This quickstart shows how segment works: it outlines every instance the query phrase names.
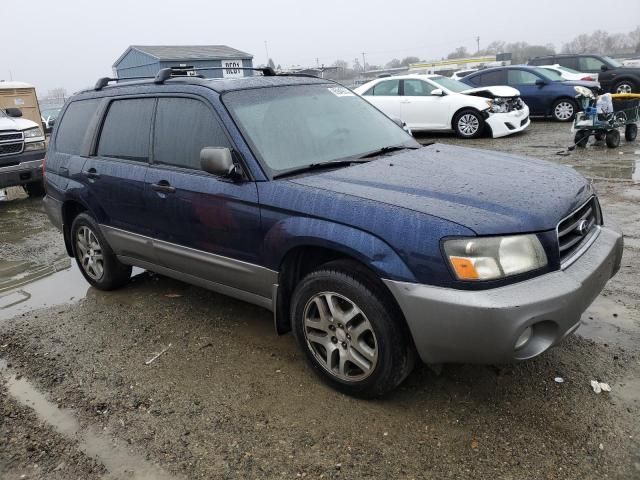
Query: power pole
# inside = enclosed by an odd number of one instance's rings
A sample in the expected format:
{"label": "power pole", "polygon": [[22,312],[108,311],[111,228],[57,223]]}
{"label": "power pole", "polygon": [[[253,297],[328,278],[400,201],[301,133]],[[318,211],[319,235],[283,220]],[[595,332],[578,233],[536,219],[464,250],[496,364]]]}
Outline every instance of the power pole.
{"label": "power pole", "polygon": [[478,36],[476,37],[477,45],[477,54],[480,50],[480,37]]}
{"label": "power pole", "polygon": [[362,52],[363,65],[362,66],[362,73],[364,74],[366,71],[366,65],[365,56],[365,52]]}
{"label": "power pole", "polygon": [[268,62],[270,58],[269,54],[268,49],[267,41],[265,39],[264,44],[265,46],[265,50],[267,58],[266,64],[268,65]]}

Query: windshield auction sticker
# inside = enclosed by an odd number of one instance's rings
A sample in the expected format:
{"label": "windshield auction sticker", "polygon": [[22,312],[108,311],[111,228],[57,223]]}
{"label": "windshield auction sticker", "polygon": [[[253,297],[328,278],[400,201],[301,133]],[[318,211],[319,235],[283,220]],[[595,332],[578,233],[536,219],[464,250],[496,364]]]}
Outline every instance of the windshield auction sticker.
{"label": "windshield auction sticker", "polygon": [[336,86],[338,87],[329,87],[328,90],[335,95],[339,97],[354,96],[356,95],[348,89],[344,87]]}

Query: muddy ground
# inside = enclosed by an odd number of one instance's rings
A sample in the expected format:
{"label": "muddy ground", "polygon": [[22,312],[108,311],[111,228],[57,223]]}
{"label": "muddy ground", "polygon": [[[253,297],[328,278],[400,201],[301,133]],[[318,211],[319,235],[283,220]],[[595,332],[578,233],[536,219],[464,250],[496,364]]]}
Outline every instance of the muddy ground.
{"label": "muddy ground", "polygon": [[[597,145],[562,157],[555,154],[572,140],[566,125],[536,121],[525,134],[497,140],[483,139],[463,143],[450,135],[436,136],[437,141],[515,152],[571,165],[595,181],[607,220],[619,224],[627,234],[622,269],[583,317],[584,325],[564,343],[530,362],[498,366],[446,365],[440,375],[420,366],[394,394],[371,402],[342,396],[321,384],[305,366],[291,336],[275,337],[268,311],[138,269],[129,287],[108,294],[88,287],[75,267],[65,256],[61,235],[48,224],[40,200],[30,200],[13,189],[11,201],[0,203],[0,479],[320,478],[549,479],[640,479],[640,191],[640,144],[624,144],[615,151]],[[609,383],[613,391],[595,394],[590,387],[591,379]],[[165,351],[149,365],[144,362]]]}

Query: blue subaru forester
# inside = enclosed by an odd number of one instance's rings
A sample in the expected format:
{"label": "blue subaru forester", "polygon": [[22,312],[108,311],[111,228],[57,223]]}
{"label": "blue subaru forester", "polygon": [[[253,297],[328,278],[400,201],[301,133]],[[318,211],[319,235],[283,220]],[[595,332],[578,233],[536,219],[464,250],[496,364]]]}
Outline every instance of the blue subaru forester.
{"label": "blue subaru forester", "polygon": [[257,304],[272,311],[277,333],[292,331],[312,368],[329,384],[346,393],[364,396],[380,395],[396,387],[410,372],[417,358],[430,365],[451,362],[489,363],[528,359],[542,353],[578,328],[581,315],[621,265],[622,235],[606,225],[592,185],[571,168],[500,153],[435,144],[421,148],[400,126],[350,90],[327,80],[296,76],[265,75],[234,79],[172,77],[162,70],[155,79],[114,83],[102,78],[94,89],[76,94],[65,106],[51,139],[45,170],[47,195],[44,202],[52,222],[63,231],[66,247],[91,285],[105,291],[126,285],[134,265]]}

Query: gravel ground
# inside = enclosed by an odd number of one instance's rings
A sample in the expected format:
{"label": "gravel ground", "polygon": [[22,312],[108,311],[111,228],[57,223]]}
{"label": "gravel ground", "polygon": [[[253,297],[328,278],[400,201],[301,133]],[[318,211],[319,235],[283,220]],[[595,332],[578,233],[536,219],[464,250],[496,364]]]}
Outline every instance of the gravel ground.
{"label": "gravel ground", "polygon": [[[588,311],[578,335],[530,362],[499,366],[447,365],[439,375],[420,366],[394,394],[371,402],[345,397],[324,386],[309,371],[291,336],[275,337],[269,311],[140,270],[127,288],[107,293],[87,287],[76,268],[65,259],[61,236],[46,222],[39,202],[20,197],[0,205],[0,360],[0,428],[0,478],[378,478],[623,479],[640,478],[640,283],[636,272],[640,267],[640,145],[624,145],[614,152],[594,145],[565,157],[554,154],[571,141],[566,125],[538,121],[523,136],[462,142],[445,134],[436,140],[536,156],[572,165],[595,180],[607,218],[622,226],[627,237],[622,269]],[[609,383],[613,391],[595,394],[590,387],[591,379]],[[151,365],[144,363],[164,351]]]}

